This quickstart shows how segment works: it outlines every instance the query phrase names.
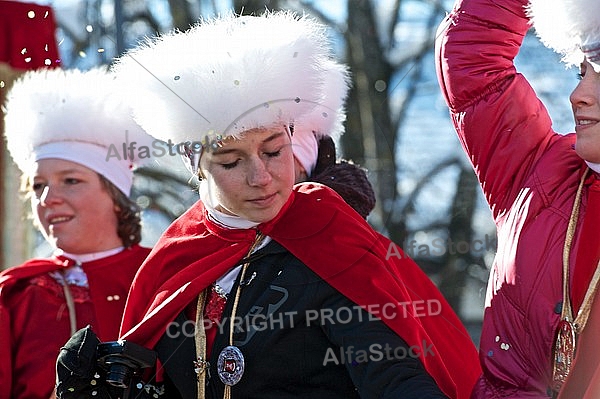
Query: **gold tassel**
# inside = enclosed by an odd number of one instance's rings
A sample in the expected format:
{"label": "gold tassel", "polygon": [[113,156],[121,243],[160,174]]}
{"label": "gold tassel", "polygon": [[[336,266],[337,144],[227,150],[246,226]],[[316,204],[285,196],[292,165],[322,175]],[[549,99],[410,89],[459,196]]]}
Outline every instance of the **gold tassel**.
{"label": "gold tassel", "polygon": [[194,363],[197,375],[198,399],[205,399],[205,386],[206,374],[210,366],[206,357],[206,333],[203,324],[203,314],[206,296],[206,292],[202,291],[198,297],[196,316],[195,341],[197,359]]}

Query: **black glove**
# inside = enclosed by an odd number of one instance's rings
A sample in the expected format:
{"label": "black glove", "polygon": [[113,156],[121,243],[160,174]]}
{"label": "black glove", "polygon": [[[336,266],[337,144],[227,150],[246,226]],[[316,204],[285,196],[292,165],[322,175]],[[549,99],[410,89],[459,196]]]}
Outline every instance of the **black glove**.
{"label": "black glove", "polygon": [[56,374],[57,381],[56,390],[57,398],[62,399],[93,398],[106,399],[117,398],[120,392],[115,392],[115,388],[108,385],[105,381],[105,374],[99,367],[97,361],[97,346],[101,343],[95,334],[88,325],[74,334],[61,349],[57,359]]}
{"label": "black glove", "polygon": [[56,394],[59,399],[81,398],[126,399],[131,397],[140,398],[146,397],[142,391],[149,392],[150,387],[141,382],[140,377],[143,369],[154,366],[156,361],[156,353],[132,342],[124,341],[114,341],[102,343],[88,325],[74,334],[60,351],[57,361],[57,379]]}

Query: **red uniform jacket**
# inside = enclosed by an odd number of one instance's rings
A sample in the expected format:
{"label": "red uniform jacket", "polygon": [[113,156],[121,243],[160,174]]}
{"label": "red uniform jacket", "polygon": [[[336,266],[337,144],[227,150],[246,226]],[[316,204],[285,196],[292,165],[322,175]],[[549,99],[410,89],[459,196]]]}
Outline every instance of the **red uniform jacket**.
{"label": "red uniform jacket", "polygon": [[[72,261],[59,257],[46,259],[33,259],[19,266],[6,270],[0,274],[0,399],[37,398],[49,398],[54,388],[56,359],[61,347],[70,337],[70,319],[62,286],[47,273],[72,265]],[[90,324],[102,340],[116,340],[128,292],[135,274],[150,250],[136,245],[115,255],[82,264],[88,280],[89,290],[78,287],[71,288],[75,303],[78,329]]]}

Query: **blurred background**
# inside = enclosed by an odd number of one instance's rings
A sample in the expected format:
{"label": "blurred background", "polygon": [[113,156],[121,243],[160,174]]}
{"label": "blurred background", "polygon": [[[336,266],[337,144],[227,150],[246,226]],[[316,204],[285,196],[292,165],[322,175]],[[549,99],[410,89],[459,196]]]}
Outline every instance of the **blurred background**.
{"label": "blurred background", "polygon": [[[438,286],[468,328],[474,341],[478,344],[487,279],[496,248],[496,235],[490,212],[474,174],[451,125],[446,106],[440,95],[433,60],[433,47],[437,26],[452,6],[452,1],[432,0],[63,0],[39,2],[53,8],[56,20],[56,36],[62,67],[84,69],[112,62],[114,58],[144,39],[174,29],[185,30],[201,18],[234,11],[241,14],[256,14],[265,10],[286,9],[314,16],[327,25],[338,58],[350,67],[353,83],[347,106],[346,133],[338,144],[339,156],[364,166],[376,191],[377,205],[368,220],[374,228],[389,237],[413,258]],[[158,165],[138,170],[133,194],[143,211],[143,244],[152,245],[169,223],[198,199],[195,184],[180,160],[163,157]],[[570,132],[573,125],[568,96],[577,83],[577,70],[565,70],[556,54],[542,46],[531,31],[517,60],[518,69],[527,76],[553,116],[556,131]],[[18,193],[18,172],[4,153],[0,174],[4,183],[0,216],[2,224],[2,268],[13,266],[32,256],[47,256],[51,250],[30,225],[28,204],[24,204]],[[0,17],[4,2],[0,0]]]}

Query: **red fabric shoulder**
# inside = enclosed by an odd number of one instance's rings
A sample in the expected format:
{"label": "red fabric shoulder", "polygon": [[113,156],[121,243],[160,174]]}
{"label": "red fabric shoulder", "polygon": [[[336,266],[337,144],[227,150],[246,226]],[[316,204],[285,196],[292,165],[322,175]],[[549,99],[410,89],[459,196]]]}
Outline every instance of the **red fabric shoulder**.
{"label": "red fabric shoulder", "polygon": [[59,269],[64,266],[63,262],[55,257],[50,258],[38,258],[30,260],[18,266],[15,266],[5,270],[0,273],[0,293],[7,290],[19,281],[27,279]]}

